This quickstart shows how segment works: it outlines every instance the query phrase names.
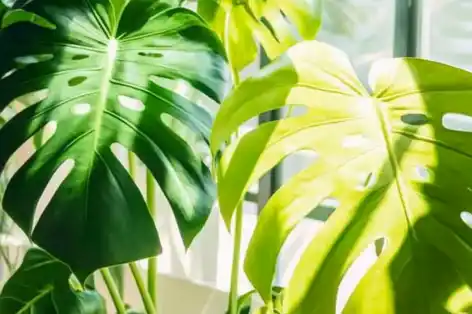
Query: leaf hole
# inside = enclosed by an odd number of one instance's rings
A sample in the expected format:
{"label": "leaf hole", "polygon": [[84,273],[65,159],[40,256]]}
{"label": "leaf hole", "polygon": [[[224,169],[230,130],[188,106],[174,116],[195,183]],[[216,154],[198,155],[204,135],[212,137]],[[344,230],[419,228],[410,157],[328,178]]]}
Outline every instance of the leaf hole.
{"label": "leaf hole", "polygon": [[49,121],[45,125],[26,141],[22,145],[18,147],[14,153],[7,162],[9,174],[8,175],[9,178],[13,176],[16,171],[20,168],[32,157],[36,150],[35,145],[35,138],[40,137],[42,144],[46,143],[54,134],[57,128],[57,121]]}
{"label": "leaf hole", "polygon": [[304,115],[308,113],[308,109],[306,106],[296,105],[289,105],[287,109],[287,113],[286,116],[289,117],[299,117]]}
{"label": "leaf hole", "polygon": [[406,114],[401,116],[401,121],[407,124],[414,126],[420,126],[429,123],[429,121],[428,117],[424,114],[417,113],[414,113],[410,114]]}
{"label": "leaf hole", "polygon": [[163,54],[162,53],[152,52],[139,52],[138,54],[141,56],[147,57],[158,58],[162,58],[163,56]]}
{"label": "leaf hole", "polygon": [[57,122],[55,121],[50,121],[52,122],[48,122],[44,127],[42,131],[40,140],[42,145],[43,145],[52,138],[52,136],[56,133],[57,129]]}
{"label": "leaf hole", "polygon": [[89,58],[89,55],[83,54],[77,54],[73,56],[72,59],[73,60],[81,60]]}
{"label": "leaf hole", "polygon": [[12,69],[7,71],[1,76],[1,79],[4,79],[10,76],[18,70],[16,69]]}
{"label": "leaf hole", "polygon": [[384,237],[382,237],[377,239],[374,241],[375,251],[378,258],[387,248],[388,242],[388,238]]}
{"label": "leaf hole", "polygon": [[282,164],[283,177],[290,178],[306,169],[311,165],[318,159],[319,155],[315,151],[311,150],[300,150],[291,154],[285,158],[279,163]]}
{"label": "leaf hole", "polygon": [[144,164],[135,153],[131,151],[126,147],[119,143],[114,143],[109,146],[112,152],[122,165],[126,169],[133,179],[139,188],[142,194],[145,195],[145,168]]}
{"label": "leaf hole", "polygon": [[463,222],[470,228],[472,229],[472,213],[471,213],[467,211],[463,211],[460,213],[460,217]]}
{"label": "leaf hole", "polygon": [[415,169],[415,175],[419,181],[426,182],[431,182],[431,174],[429,169],[423,166],[416,166]]}
{"label": "leaf hole", "polygon": [[33,230],[34,230],[48,204],[51,200],[56,192],[64,181],[69,175],[73,169],[75,165],[75,161],[72,159],[67,159],[56,170],[46,186],[40,198],[36,207],[35,214],[33,220]]}
{"label": "leaf hole", "polygon": [[78,76],[69,80],[68,83],[69,86],[72,87],[76,86],[84,82],[87,78],[88,77],[82,76]]}
{"label": "leaf hole", "polygon": [[121,106],[128,109],[133,111],[140,112],[144,111],[145,107],[144,103],[141,100],[134,98],[122,95],[118,95],[118,100]]}
{"label": "leaf hole", "polygon": [[87,103],[79,103],[81,104],[77,104],[72,107],[72,113],[75,115],[84,115],[88,114],[91,110],[91,105]]}
{"label": "leaf hole", "polygon": [[328,197],[323,200],[309,213],[307,217],[314,220],[323,221],[327,221],[328,219],[331,215],[340,205],[340,201],[336,198],[332,197]]}
{"label": "leaf hole", "polygon": [[38,54],[36,55],[28,55],[16,57],[14,60],[17,64],[26,66],[27,65],[43,62],[50,60],[53,58],[53,54]]}
{"label": "leaf hole", "polygon": [[180,79],[167,79],[167,78],[151,76],[151,81],[159,86],[164,88],[175,93],[202,108],[206,111],[215,114],[219,109],[219,104],[199,90],[193,87],[191,84],[184,80]]}
{"label": "leaf hole", "polygon": [[368,173],[366,173],[361,175],[359,184],[357,185],[356,189],[360,191],[361,191],[372,188],[375,184],[377,179],[376,175],[372,172]]}
{"label": "leaf hole", "polygon": [[333,210],[333,211],[339,207],[340,206],[340,202],[337,198],[329,197],[325,199],[317,206]]}
{"label": "leaf hole", "polygon": [[38,103],[44,100],[48,97],[49,93],[49,89],[41,89],[43,90],[39,90],[32,92],[24,94],[17,98],[14,105],[16,111],[18,112],[25,108]]}
{"label": "leaf hole", "polygon": [[336,302],[336,313],[342,313],[345,306],[350,297],[362,279],[368,272],[378,259],[376,244],[377,241],[383,241],[381,252],[384,252],[386,247],[386,240],[380,240],[386,238],[378,238],[363,250],[349,267],[345,273],[338,287]]}
{"label": "leaf hole", "polygon": [[199,156],[206,166],[210,168],[212,159],[211,154],[208,143],[204,139],[203,137],[195,132],[183,122],[167,113],[163,113],[161,116],[161,120],[164,124],[166,126],[189,146],[196,155]]}
{"label": "leaf hole", "polygon": [[354,135],[347,136],[343,139],[342,143],[342,147],[345,148],[356,148],[365,147],[371,144],[371,140],[370,140],[365,136],[361,134],[358,134]]}
{"label": "leaf hole", "polygon": [[467,115],[456,113],[448,113],[444,115],[442,119],[442,123],[443,127],[447,129],[452,131],[465,132],[472,132],[472,117]]}

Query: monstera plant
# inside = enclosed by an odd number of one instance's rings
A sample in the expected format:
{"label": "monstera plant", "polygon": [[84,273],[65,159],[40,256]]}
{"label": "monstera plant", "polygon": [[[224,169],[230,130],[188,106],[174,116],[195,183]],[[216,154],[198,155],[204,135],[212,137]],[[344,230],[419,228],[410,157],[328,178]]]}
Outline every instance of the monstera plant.
{"label": "monstera plant", "polygon": [[[47,255],[59,269],[66,265],[81,284],[97,269],[154,256],[161,250],[154,222],[144,199],[129,173],[112,152],[112,145],[118,144],[135,154],[147,167],[169,201],[185,245],[189,246],[206,221],[216,194],[210,171],[203,161],[201,154],[186,137],[188,133],[207,144],[212,122],[212,113],[205,107],[178,94],[171,83],[184,84],[215,101],[221,101],[227,80],[224,52],[218,39],[201,18],[187,9],[170,7],[167,3],[151,0],[42,0],[38,1],[18,1],[13,6],[40,17],[45,22],[40,26],[29,21],[16,21],[0,31],[0,112],[15,99],[33,93],[42,93],[42,99],[30,104],[0,128],[0,172],[21,145],[47,127],[54,131],[10,180],[3,199],[3,208],[15,222],[44,252],[35,251],[26,256],[22,266],[4,289],[0,303],[1,314],[24,313],[56,286],[43,282],[49,289],[33,289],[37,294],[30,301],[22,298],[20,289],[23,272],[35,267],[34,262],[43,263]],[[54,175],[66,168],[68,172],[42,213],[37,213],[37,206],[44,190]],[[20,312],[15,312],[7,303],[14,297],[23,304]],[[56,281],[68,277],[64,275],[49,279]],[[83,309],[75,313],[97,313]],[[56,306],[57,313],[69,313],[61,310]]]}
{"label": "monstera plant", "polygon": [[[178,6],[179,0],[19,0],[0,8],[4,27],[0,33],[0,114],[16,100],[24,100],[25,108],[0,122],[0,172],[22,146],[34,139],[37,149],[10,179],[2,201],[3,208],[34,244],[0,294],[0,314],[102,314],[107,311],[90,275],[99,269],[119,314],[129,313],[107,267],[128,263],[135,278],[147,314],[156,314],[155,257],[161,250],[154,219],[155,202],[154,183],[158,184],[171,206],[184,244],[189,246],[206,221],[217,194],[223,219],[228,227],[235,215],[234,244],[229,314],[248,313],[252,291],[238,298],[238,275],[242,225],[241,204],[249,187],[286,157],[301,151],[313,151],[317,157],[314,163],[293,177],[273,195],[262,211],[245,259],[244,270],[265,304],[257,313],[281,314],[388,313],[461,313],[472,309],[472,253],[471,179],[468,173],[471,162],[472,112],[470,108],[472,73],[446,65],[419,59],[395,59],[379,61],[372,67],[369,89],[363,86],[343,52],[314,40],[296,44],[301,39],[313,39],[320,25],[320,0],[218,0],[199,0],[198,10],[202,17]],[[272,286],[279,253],[289,234],[305,216],[329,200],[335,200],[337,208],[303,254],[291,280],[281,296],[279,288]],[[349,268],[369,245],[382,239],[378,259],[355,288],[344,306],[337,303],[340,285]],[[296,115],[290,110],[282,119],[265,123],[243,136],[235,137],[240,126],[250,119],[284,107],[306,107],[306,112]],[[209,107],[180,93],[184,84],[208,102],[222,102],[228,84],[227,61],[232,70],[234,89],[224,101],[214,124]],[[272,62],[259,73],[241,83],[240,72],[257,58],[260,44]],[[138,158],[148,167],[146,201],[135,182],[133,161]],[[38,209],[45,190],[59,172],[64,175],[43,211]],[[133,261],[149,258],[149,275],[147,287]],[[116,156],[116,146],[129,151],[129,167]],[[205,149],[214,154],[213,176],[204,160]]]}
{"label": "monstera plant", "polygon": [[[361,84],[345,54],[327,44],[311,41],[298,44],[259,74],[243,82],[224,102],[215,121],[211,139],[212,152],[218,157],[223,147],[223,154],[217,160],[220,169],[218,181],[220,206],[224,219],[228,224],[250,185],[290,154],[305,150],[314,151],[317,157],[313,164],[293,177],[274,194],[262,211],[245,260],[246,274],[267,305],[271,308],[271,287],[278,255],[287,237],[300,220],[328,200],[336,200],[338,207],[305,251],[285,292],[283,310],[284,314],[385,313],[466,313],[472,304],[472,254],[470,248],[472,244],[471,170],[472,111],[471,107],[472,73],[436,62],[410,58],[378,61],[372,68],[369,80],[371,93]],[[355,288],[343,309],[336,302],[341,281],[353,263],[364,250],[378,239],[384,239],[384,244],[377,260]],[[306,113],[263,124],[225,147],[223,145],[241,124],[249,119],[267,111],[293,105],[306,107]]]}

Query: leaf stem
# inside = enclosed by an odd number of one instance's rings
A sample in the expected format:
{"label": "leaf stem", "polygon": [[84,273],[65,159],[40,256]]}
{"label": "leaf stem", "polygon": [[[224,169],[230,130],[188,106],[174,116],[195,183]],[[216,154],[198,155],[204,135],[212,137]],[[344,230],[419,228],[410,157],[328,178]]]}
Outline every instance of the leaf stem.
{"label": "leaf stem", "polygon": [[266,312],[264,313],[269,314],[274,314],[274,307],[273,302],[271,299],[268,303],[267,301],[266,308]]}
{"label": "leaf stem", "polygon": [[124,294],[124,269],[125,269],[124,265],[119,265],[111,267],[110,268],[110,273],[113,277],[117,286],[117,288],[121,296],[125,295]]}
{"label": "leaf stem", "polygon": [[[230,305],[230,314],[238,314],[238,292],[239,274],[240,264],[241,244],[242,232],[243,218],[243,214],[242,201],[241,204],[237,207],[235,215],[233,253],[231,276],[229,303]],[[229,27],[231,16],[231,10],[226,17],[225,41],[225,47],[228,57],[230,64],[231,72],[233,79],[233,88],[239,85],[240,81],[239,73],[238,71],[231,62],[232,61],[229,43]],[[236,133],[236,137],[238,136]]]}
{"label": "leaf stem", "polygon": [[238,314],[238,292],[239,274],[240,264],[241,242],[242,235],[243,217],[243,208],[242,203],[236,208],[234,231],[234,239],[233,254],[231,275],[230,298],[230,314]]}
{"label": "leaf stem", "polygon": [[[243,211],[242,200],[236,210],[235,216],[234,234],[233,253],[231,275],[231,279],[229,297],[230,314],[238,314],[238,288],[240,264],[241,244],[243,221]],[[233,81],[233,89],[239,85],[240,81],[239,72],[233,63],[230,41],[230,29],[232,13],[232,7],[226,14],[224,36],[223,42],[229,62]],[[237,131],[236,136],[238,136]]]}
{"label": "leaf stem", "polygon": [[[152,257],[148,259],[148,275],[147,279],[148,283],[148,290],[153,304],[156,310],[156,314],[158,310],[157,297],[158,266],[158,262],[157,257]],[[148,207],[151,215],[154,220],[156,219],[156,199],[155,182],[152,173],[148,170],[146,174],[146,183],[147,191],[146,191]]]}
{"label": "leaf stem", "polygon": [[105,268],[100,270],[101,275],[104,281],[108,291],[117,311],[117,314],[126,314],[126,310],[125,305],[121,297],[117,287],[111,274],[109,270],[110,269]]}
{"label": "leaf stem", "polygon": [[[129,267],[139,291],[142,300],[147,313],[150,314],[156,314],[155,299],[151,296],[155,295],[155,290],[151,290],[151,287],[146,288],[145,284],[138,267],[136,263],[129,263]],[[130,175],[136,183],[136,157],[132,152],[128,152],[128,166]],[[147,174],[147,188],[148,192],[150,187],[148,185],[148,178],[149,174]],[[147,197],[149,202],[150,197],[148,193]],[[153,190],[152,199],[155,196]],[[150,271],[148,268],[148,278]],[[153,208],[154,206],[154,200],[153,202]]]}
{"label": "leaf stem", "polygon": [[156,312],[150,295],[146,287],[137,264],[132,262],[133,263],[129,263],[129,267],[133,276],[137,286],[146,311],[149,314],[155,314]]}

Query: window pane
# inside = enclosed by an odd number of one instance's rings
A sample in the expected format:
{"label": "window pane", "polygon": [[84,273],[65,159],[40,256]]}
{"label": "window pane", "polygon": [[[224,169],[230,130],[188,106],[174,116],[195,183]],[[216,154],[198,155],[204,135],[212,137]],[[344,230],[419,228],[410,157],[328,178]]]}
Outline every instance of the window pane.
{"label": "window pane", "polygon": [[421,10],[421,30],[419,42],[420,52],[421,57],[431,59],[467,69],[472,71],[472,22],[469,20],[472,15],[472,2],[469,0],[425,0]]}
{"label": "window pane", "polygon": [[365,82],[369,68],[372,62],[380,58],[393,56],[395,12],[395,0],[326,0],[324,5],[323,24],[318,39],[333,45],[343,50],[350,56],[353,63],[360,76]]}

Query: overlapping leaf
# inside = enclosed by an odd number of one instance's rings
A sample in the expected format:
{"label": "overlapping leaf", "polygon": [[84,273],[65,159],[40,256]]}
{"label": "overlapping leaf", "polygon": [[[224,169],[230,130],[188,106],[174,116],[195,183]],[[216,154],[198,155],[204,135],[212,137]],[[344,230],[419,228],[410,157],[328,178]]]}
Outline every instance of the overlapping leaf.
{"label": "overlapping leaf", "polygon": [[37,314],[106,314],[105,302],[101,296],[95,291],[73,291],[69,285],[69,279],[71,275],[70,269],[64,264],[43,251],[35,248],[28,250],[20,267],[6,283],[0,295],[0,313],[5,314],[34,313]]}
{"label": "overlapping leaf", "polygon": [[232,66],[237,70],[241,70],[255,60],[258,54],[257,42],[261,43],[270,58],[274,59],[301,39],[314,39],[318,31],[321,21],[321,0],[295,0],[289,1],[281,0],[198,0],[198,12],[209,22],[211,26],[225,43],[225,47]]}
{"label": "overlapping leaf", "polygon": [[[225,87],[225,61],[218,39],[197,15],[183,8],[172,8],[153,0],[98,0],[43,0],[30,2],[23,8],[48,20],[53,26],[46,29],[30,23],[15,23],[0,33],[0,90],[0,111],[16,98],[35,91],[47,89],[47,97],[25,109],[0,129],[0,170],[23,143],[50,122],[56,123],[56,132],[11,179],[3,201],[4,208],[20,227],[40,246],[69,265],[81,280],[97,268],[152,256],[159,252],[159,243],[154,224],[141,194],[124,168],[111,151],[111,145],[118,143],[136,154],[151,171],[171,205],[186,246],[190,243],[206,221],[215,196],[211,175],[200,154],[186,137],[184,130],[206,143],[213,119],[207,109],[179,95],[176,90],[165,88],[162,79],[179,84],[183,83],[218,101]],[[73,160],[73,168],[52,198],[37,224],[33,226],[36,205],[52,175],[68,160]]]}
{"label": "overlapping leaf", "polygon": [[263,124],[227,148],[220,160],[219,194],[222,212],[227,223],[250,185],[287,156],[301,150],[313,150],[318,157],[314,163],[291,179],[275,193],[263,210],[247,253],[244,270],[265,301],[269,299],[278,254],[289,233],[302,218],[326,200],[336,200],[339,206],[304,254],[286,291],[283,313],[335,313],[339,286],[350,265],[368,246],[381,237],[387,242],[378,260],[363,278],[348,301],[343,313],[459,313],[472,303],[471,285],[472,281],[472,239],[471,220],[472,180],[468,174],[472,167],[471,133],[472,107],[472,73],[442,64],[418,59],[396,59],[379,61],[372,69],[370,80],[373,93],[368,93],[357,78],[346,56],[341,52],[327,45],[315,42],[306,42],[296,46],[257,76],[241,84],[225,102],[215,122],[212,138],[212,150],[215,155],[225,140],[245,121],[264,112],[288,105],[306,106],[305,114]]}

